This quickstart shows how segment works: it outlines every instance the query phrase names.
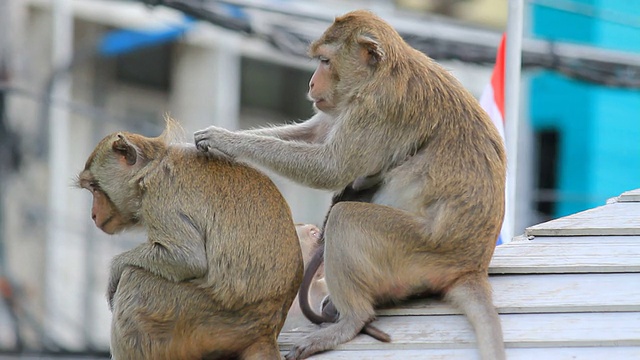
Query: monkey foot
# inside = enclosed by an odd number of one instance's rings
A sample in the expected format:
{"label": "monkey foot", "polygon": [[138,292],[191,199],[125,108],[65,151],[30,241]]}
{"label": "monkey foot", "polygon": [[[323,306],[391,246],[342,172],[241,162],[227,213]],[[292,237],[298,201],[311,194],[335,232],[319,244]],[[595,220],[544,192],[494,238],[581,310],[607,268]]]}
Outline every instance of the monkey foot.
{"label": "monkey foot", "polygon": [[285,360],[298,360],[307,358],[313,354],[320,351],[325,350],[324,348],[318,348],[312,340],[306,338],[300,343],[295,345],[285,356]]}

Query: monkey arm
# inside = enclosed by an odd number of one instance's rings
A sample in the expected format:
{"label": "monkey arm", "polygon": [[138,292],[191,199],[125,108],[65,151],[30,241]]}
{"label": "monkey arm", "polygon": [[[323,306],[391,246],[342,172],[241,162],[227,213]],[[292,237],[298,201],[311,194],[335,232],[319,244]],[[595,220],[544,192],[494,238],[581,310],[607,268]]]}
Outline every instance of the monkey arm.
{"label": "monkey arm", "polygon": [[288,141],[302,141],[311,143],[322,142],[325,138],[332,124],[332,117],[324,113],[320,112],[311,118],[301,123],[255,129],[241,131],[241,133],[262,136],[266,136],[273,137]]}
{"label": "monkey arm", "polygon": [[194,136],[196,145],[201,151],[208,151],[214,148],[233,157],[243,158],[269,168],[293,180],[311,187],[322,189],[335,190],[343,188],[358,177],[378,173],[390,163],[393,159],[380,156],[371,155],[379,150],[381,154],[394,153],[388,148],[393,145],[383,139],[375,139],[370,136],[371,132],[367,128],[355,129],[339,129],[324,143],[318,144],[290,141],[244,133],[234,133],[221,128],[212,127],[196,132]]}
{"label": "monkey arm", "polygon": [[111,307],[112,301],[123,271],[128,266],[139,267],[170,281],[177,282],[205,276],[208,269],[204,246],[200,239],[195,239],[188,241],[183,238],[179,245],[175,239],[165,239],[155,236],[150,231],[149,241],[119,255],[112,259],[107,298]]}

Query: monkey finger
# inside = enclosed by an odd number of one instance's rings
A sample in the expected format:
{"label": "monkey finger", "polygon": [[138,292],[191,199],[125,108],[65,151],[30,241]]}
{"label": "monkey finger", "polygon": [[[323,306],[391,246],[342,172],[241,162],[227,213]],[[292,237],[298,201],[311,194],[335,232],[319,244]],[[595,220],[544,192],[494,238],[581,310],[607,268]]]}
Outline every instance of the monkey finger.
{"label": "monkey finger", "polygon": [[194,138],[196,141],[205,140],[209,140],[216,136],[214,135],[227,131],[223,128],[222,128],[214,126],[209,126],[211,127],[194,132]]}
{"label": "monkey finger", "polygon": [[198,132],[194,134],[194,143],[197,149],[201,151],[206,152],[209,150],[210,146],[209,147],[208,137],[202,134],[198,134]]}
{"label": "monkey finger", "polygon": [[210,147],[208,142],[206,141],[197,141],[196,139],[195,144],[197,149],[203,152],[209,152],[211,148]]}
{"label": "monkey finger", "polygon": [[223,143],[221,136],[223,133],[222,131],[218,131],[218,129],[209,129],[203,130],[201,134],[195,133],[194,136],[194,142],[198,150],[205,152],[210,152],[217,148],[220,150],[219,148]]}
{"label": "monkey finger", "polygon": [[195,133],[194,131],[194,137],[196,140],[196,141],[201,139],[204,138],[208,138],[211,131],[213,127],[208,127],[208,128],[196,131]]}
{"label": "monkey finger", "polygon": [[197,148],[202,151],[207,152],[210,148],[210,141],[212,137],[212,135],[210,131],[209,130],[211,129],[203,129],[205,130],[201,130],[194,133],[194,142]]}
{"label": "monkey finger", "polygon": [[308,359],[312,355],[320,351],[327,350],[326,346],[323,346],[311,338],[305,338],[299,343],[293,346],[291,350],[285,355],[285,359],[290,360]]}
{"label": "monkey finger", "polygon": [[295,360],[304,359],[303,355],[302,357],[303,350],[300,346],[296,345],[285,355],[285,360]]}
{"label": "monkey finger", "polygon": [[111,289],[109,289],[106,298],[107,296],[107,300],[108,306],[110,311],[113,311],[113,300],[115,293],[115,291],[111,291]]}

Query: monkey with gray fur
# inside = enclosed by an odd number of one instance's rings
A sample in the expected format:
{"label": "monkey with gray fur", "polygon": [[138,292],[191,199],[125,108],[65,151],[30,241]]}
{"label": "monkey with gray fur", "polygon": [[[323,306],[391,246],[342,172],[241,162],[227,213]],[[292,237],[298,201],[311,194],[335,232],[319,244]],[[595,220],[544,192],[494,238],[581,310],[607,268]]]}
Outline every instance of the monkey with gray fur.
{"label": "monkey with gray fur", "polygon": [[93,194],[92,218],[97,226],[109,235],[138,226],[146,230],[149,241],[115,257],[112,261],[108,289],[108,302],[113,314],[111,333],[111,351],[115,360],[166,359],[280,359],[277,338],[300,283],[303,269],[300,249],[289,207],[271,180],[257,170],[232,160],[199,152],[193,145],[172,143],[172,136],[181,130],[175,121],[168,120],[165,132],[156,139],[125,132],[108,135],[97,145],[78,177],[78,185]]}
{"label": "monkey with gray fur", "polygon": [[[287,354],[287,359],[300,359],[349,341],[375,317],[375,307],[427,292],[439,294],[465,314],[474,328],[479,351],[483,360],[500,360],[505,358],[501,321],[492,303],[491,287],[488,281],[488,268],[503,219],[506,164],[504,145],[499,133],[477,101],[451,74],[427,56],[409,46],[389,24],[368,11],[354,11],[338,18],[310,48],[309,54],[320,61],[309,85],[309,95],[318,111],[312,118],[300,124],[241,132],[212,127],[194,133],[196,146],[203,151],[217,150],[234,157],[262,165],[298,182],[315,188],[341,191],[361,179],[375,179],[369,200],[355,195],[354,201],[339,201],[330,208],[324,229],[324,260],[325,278],[332,302],[339,314],[337,322],[308,335]],[[314,270],[310,265],[305,275]]]}

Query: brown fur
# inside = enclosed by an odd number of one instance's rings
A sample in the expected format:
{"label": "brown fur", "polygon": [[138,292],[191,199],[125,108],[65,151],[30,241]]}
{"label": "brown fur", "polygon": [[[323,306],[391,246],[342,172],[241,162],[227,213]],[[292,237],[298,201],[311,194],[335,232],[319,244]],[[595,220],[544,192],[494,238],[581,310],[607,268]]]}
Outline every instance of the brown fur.
{"label": "brown fur", "polygon": [[[92,216],[98,227],[111,234],[139,225],[147,231],[149,241],[115,257],[112,262],[107,299],[113,312],[111,348],[115,360],[138,359],[280,359],[276,339],[301,281],[302,259],[289,207],[275,186],[265,175],[243,164],[199,152],[191,145],[170,143],[172,130],[168,129],[161,137],[154,138],[123,132],[108,135],[98,144],[79,176],[78,185],[91,191],[94,196]],[[168,128],[174,128],[178,125],[169,119]]]}
{"label": "brown fur", "polygon": [[351,339],[374,317],[376,305],[401,300],[409,296],[428,292],[443,294],[443,298],[463,310],[474,327],[481,357],[486,360],[505,359],[500,320],[492,303],[487,271],[503,219],[506,164],[504,145],[494,125],[473,96],[447,71],[428,57],[407,45],[390,25],[367,11],[354,11],[338,18],[310,48],[310,55],[319,59],[320,63],[310,82],[309,95],[319,112],[303,124],[233,133],[215,126],[195,133],[196,146],[203,151],[212,149],[266,166],[296,181],[314,187],[338,191],[357,188],[361,179],[373,179],[375,193],[363,198],[335,203],[329,212],[324,230],[326,282],[339,317],[338,322],[309,335],[292,349],[286,358],[299,359],[336,346]]}

